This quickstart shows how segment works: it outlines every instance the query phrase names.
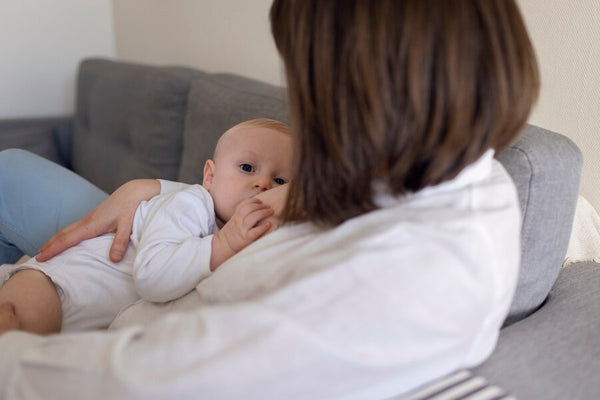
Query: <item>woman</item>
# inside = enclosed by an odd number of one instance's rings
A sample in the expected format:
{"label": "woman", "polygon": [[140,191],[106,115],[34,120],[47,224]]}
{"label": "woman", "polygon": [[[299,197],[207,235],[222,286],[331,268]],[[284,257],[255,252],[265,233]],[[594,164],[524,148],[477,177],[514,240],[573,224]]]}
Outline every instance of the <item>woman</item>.
{"label": "woman", "polygon": [[[243,250],[186,296],[165,305],[141,302],[123,310],[109,331],[43,338],[10,332],[0,337],[2,389],[7,392],[27,389],[51,397],[93,397],[100,393],[111,398],[163,397],[182,398],[384,398],[403,393],[454,370],[479,364],[490,354],[511,301],[517,277],[519,257],[519,212],[514,185],[492,154],[503,149],[519,133],[536,98],[539,84],[535,57],[515,1],[463,0],[445,3],[432,0],[329,1],[315,0],[275,0],[271,10],[272,33],[285,66],[299,180],[292,181],[284,215],[287,225]],[[132,211],[140,201],[167,189],[152,181],[134,181],[123,186],[84,219],[62,230],[41,250],[43,259],[85,238],[111,230],[118,231],[110,258],[119,259],[130,231]],[[5,316],[13,311],[3,305]]]}

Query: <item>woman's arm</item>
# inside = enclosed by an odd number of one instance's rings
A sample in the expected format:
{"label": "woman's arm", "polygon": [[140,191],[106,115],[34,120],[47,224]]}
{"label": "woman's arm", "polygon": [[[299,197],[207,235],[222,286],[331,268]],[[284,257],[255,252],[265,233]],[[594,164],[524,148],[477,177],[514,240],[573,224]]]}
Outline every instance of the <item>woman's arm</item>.
{"label": "woman's arm", "polygon": [[125,183],[98,206],[88,213],[84,218],[61,229],[42,246],[36,258],[40,261],[44,261],[86,239],[92,238],[108,232],[115,232],[115,237],[110,252],[110,259],[114,262],[119,262],[123,257],[127,248],[132,228],[134,214],[137,207],[142,200],[147,200],[160,193],[161,185],[159,181],[154,179],[137,179]]}

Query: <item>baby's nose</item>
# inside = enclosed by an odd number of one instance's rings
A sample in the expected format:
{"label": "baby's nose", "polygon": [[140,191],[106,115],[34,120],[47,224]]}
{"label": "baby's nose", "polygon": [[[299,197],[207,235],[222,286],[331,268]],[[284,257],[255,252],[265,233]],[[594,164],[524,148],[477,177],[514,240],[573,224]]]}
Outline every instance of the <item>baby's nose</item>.
{"label": "baby's nose", "polygon": [[255,183],[254,187],[258,188],[262,191],[265,191],[271,189],[271,181],[270,177],[266,177],[262,176],[264,177],[258,177]]}

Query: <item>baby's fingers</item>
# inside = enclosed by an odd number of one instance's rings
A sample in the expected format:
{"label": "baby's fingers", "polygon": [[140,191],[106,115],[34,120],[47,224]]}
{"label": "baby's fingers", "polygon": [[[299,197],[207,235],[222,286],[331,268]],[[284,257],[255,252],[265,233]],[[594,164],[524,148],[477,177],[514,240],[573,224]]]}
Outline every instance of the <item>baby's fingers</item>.
{"label": "baby's fingers", "polygon": [[261,204],[260,206],[255,208],[250,212],[243,218],[243,225],[246,229],[250,230],[258,226],[260,222],[266,219],[274,214],[274,210],[266,205]]}
{"label": "baby's fingers", "polygon": [[271,222],[267,221],[265,222],[257,225],[250,229],[247,234],[249,241],[253,241],[259,238],[265,234],[270,230],[272,225]]}

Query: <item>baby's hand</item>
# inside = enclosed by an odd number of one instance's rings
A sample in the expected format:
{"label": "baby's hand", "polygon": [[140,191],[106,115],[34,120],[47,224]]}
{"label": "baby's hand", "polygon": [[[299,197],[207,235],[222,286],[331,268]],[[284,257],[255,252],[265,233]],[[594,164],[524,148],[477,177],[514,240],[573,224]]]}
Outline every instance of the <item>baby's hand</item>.
{"label": "baby's hand", "polygon": [[251,198],[243,201],[237,206],[233,216],[223,227],[219,233],[226,241],[231,249],[236,253],[261,236],[268,230],[267,224],[261,223],[265,219],[273,215],[274,210],[266,204],[255,198]]}
{"label": "baby's hand", "polygon": [[233,216],[213,238],[211,260],[211,270],[215,270],[220,264],[266,233],[271,227],[271,223],[265,220],[274,214],[274,210],[256,198],[250,198],[243,201],[237,206]]}

